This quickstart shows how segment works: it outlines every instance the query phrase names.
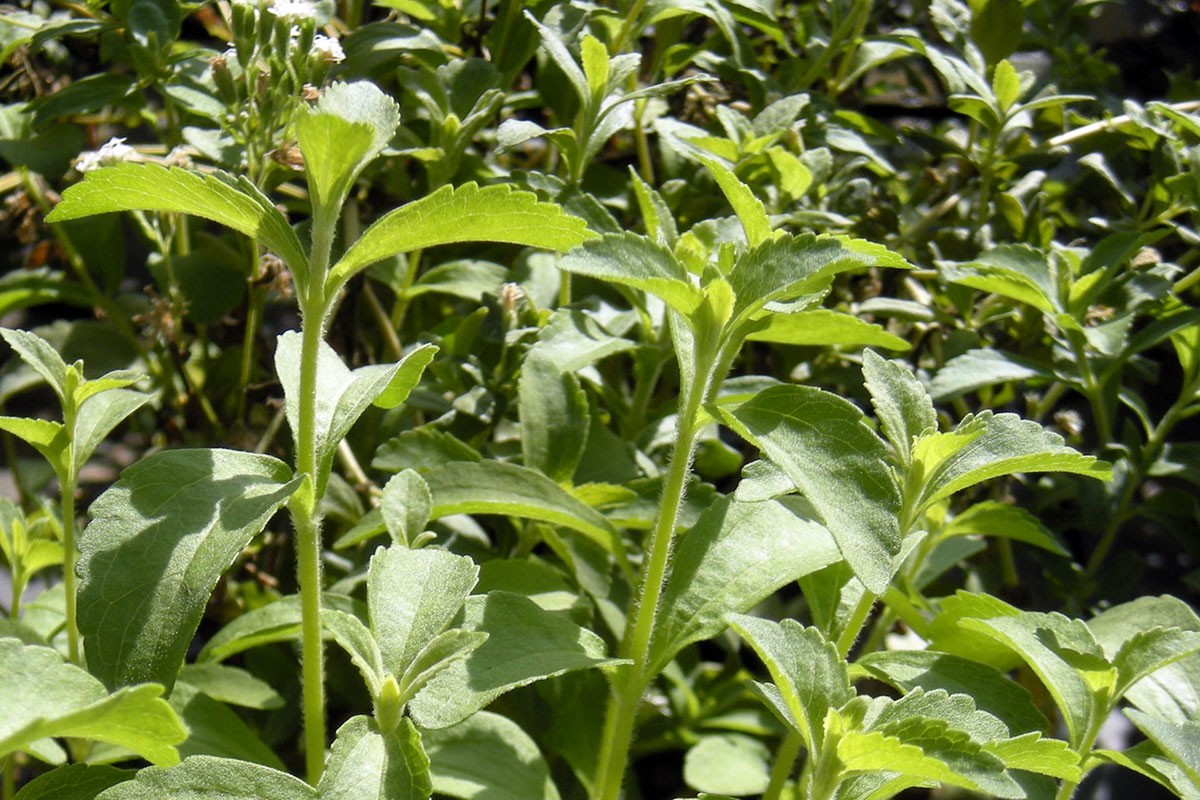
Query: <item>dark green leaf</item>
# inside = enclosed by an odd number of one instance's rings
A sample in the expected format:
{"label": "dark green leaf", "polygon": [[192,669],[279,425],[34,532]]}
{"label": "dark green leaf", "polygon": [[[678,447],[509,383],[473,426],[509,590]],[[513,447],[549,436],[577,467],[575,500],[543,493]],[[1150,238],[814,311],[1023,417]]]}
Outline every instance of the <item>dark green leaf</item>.
{"label": "dark green leaf", "polygon": [[460,724],[447,728],[424,731],[422,736],[431,764],[430,768],[434,791],[441,795],[468,800],[558,800],[559,794],[551,778],[549,769],[536,744],[522,728],[507,718],[485,711],[476,714]]}

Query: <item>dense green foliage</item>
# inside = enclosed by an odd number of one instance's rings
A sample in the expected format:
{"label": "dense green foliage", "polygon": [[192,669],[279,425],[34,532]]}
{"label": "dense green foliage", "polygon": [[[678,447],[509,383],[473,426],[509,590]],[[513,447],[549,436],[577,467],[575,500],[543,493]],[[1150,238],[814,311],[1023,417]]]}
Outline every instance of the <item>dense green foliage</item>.
{"label": "dense green foliage", "polygon": [[[610,3],[362,0],[101,0],[0,8],[0,54],[7,66],[0,129],[7,272],[0,279],[0,333],[12,354],[0,375],[0,432],[15,495],[0,499],[0,547],[13,591],[0,630],[0,799],[387,798],[883,800],[903,793],[1067,800],[1089,775],[1125,771],[1178,797],[1200,798],[1200,617],[1194,612],[1200,453],[1188,433],[1200,408],[1200,117],[1194,81],[1160,41],[1161,74],[1124,73],[1099,44],[1142,6],[1090,2],[657,0]],[[1159,8],[1158,32],[1195,28],[1195,15]],[[1143,735],[1129,747],[1100,736],[1114,719]]]}

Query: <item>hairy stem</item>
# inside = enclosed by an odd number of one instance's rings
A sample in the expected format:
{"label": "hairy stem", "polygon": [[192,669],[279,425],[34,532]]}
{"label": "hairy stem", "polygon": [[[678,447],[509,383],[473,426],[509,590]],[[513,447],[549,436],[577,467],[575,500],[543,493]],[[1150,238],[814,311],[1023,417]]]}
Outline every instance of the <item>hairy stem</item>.
{"label": "hairy stem", "polygon": [[66,629],[68,641],[68,655],[71,663],[79,665],[81,661],[80,657],[79,634],[77,615],[77,581],[75,573],[76,556],[75,529],[75,498],[77,478],[71,474],[61,487],[62,519],[64,557],[63,569],[66,610]]}
{"label": "hairy stem", "polygon": [[803,740],[799,733],[792,731],[788,731],[778,750],[771,772],[768,786],[763,795],[761,800],[781,800],[788,780],[794,772],[795,765],[803,745]]}

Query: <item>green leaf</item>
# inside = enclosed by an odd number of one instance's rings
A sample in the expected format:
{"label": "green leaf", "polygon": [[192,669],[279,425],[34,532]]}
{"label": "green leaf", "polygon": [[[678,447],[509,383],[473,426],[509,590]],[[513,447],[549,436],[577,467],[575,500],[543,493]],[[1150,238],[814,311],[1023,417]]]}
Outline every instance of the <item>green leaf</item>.
{"label": "green leaf", "polygon": [[166,168],[155,164],[126,162],[87,173],[83,181],[66,189],[62,200],[47,217],[47,222],[56,222],[110,212],[139,210],[184,213],[210,220],[254,238],[283,259],[301,284],[307,278],[308,266],[307,256],[296,235],[281,212],[246,179],[237,179],[220,172],[204,175],[178,168]]}
{"label": "green leaf", "polygon": [[380,649],[370,629],[355,615],[334,609],[321,608],[321,621],[323,632],[341,646],[361,673],[373,698],[378,698],[385,682],[386,671]]}
{"label": "green leaf", "polygon": [[980,619],[985,620],[997,617],[1018,615],[1020,610],[990,595],[971,593],[961,590],[954,595],[940,600],[938,612],[930,624],[928,634],[931,648],[990,665],[1002,671],[1008,671],[1020,664],[1021,658],[1004,645],[987,636],[960,626],[964,620]]}
{"label": "green leaf", "polygon": [[212,663],[184,664],[179,673],[178,680],[191,686],[208,696],[220,702],[258,710],[280,709],[284,704],[283,697],[269,684],[241,668]]}
{"label": "green leaf", "polygon": [[975,782],[960,776],[939,758],[927,756],[918,745],[904,743],[897,738],[878,731],[872,732],[850,731],[837,740],[837,754],[844,772],[886,772],[895,773],[920,781],[932,781],[976,790],[981,789]]}
{"label": "green leaf", "polygon": [[399,123],[399,105],[369,80],[350,84],[337,82],[323,88],[316,104],[298,114],[294,122],[298,144],[304,157],[309,189],[315,208],[331,209],[336,213],[358,175],[387,145]]}
{"label": "green leaf", "polygon": [[1049,529],[1045,527],[1037,517],[1020,507],[996,501],[984,501],[973,505],[955,516],[942,530],[941,535],[948,536],[978,535],[1005,538],[1026,543],[1065,557],[1070,555]]}
{"label": "green leaf", "polygon": [[119,784],[100,794],[96,800],[317,800],[320,796],[317,791],[301,780],[279,770],[242,760],[207,756],[191,756],[170,769],[154,767],[139,771],[134,779]]}
{"label": "green leaf", "polygon": [[1027,245],[1003,245],[991,249],[982,254],[974,261],[956,265],[946,265],[941,268],[942,277],[947,281],[1003,296],[1018,302],[1026,303],[1051,316],[1060,310],[1056,280],[1046,255]]}
{"label": "green leaf", "polygon": [[50,737],[75,737],[110,743],[128,749],[154,763],[175,764],[179,759],[175,746],[185,739],[186,733],[175,714],[161,697],[163,686],[152,684],[128,687],[108,695],[101,682],[80,668],[64,662],[60,654],[51,648],[25,644],[14,638],[0,638],[0,707],[6,710],[0,717],[0,757],[29,747],[38,740]]}
{"label": "green leaf", "polygon": [[331,269],[327,289],[330,294],[366,266],[394,255],[444,244],[485,241],[509,243],[564,252],[592,237],[582,219],[568,215],[555,205],[539,201],[533,193],[513,191],[509,184],[481,188],[472,182],[459,187],[445,187],[388,213],[372,224]]}
{"label": "green leaf", "polygon": [[487,640],[488,634],[483,632],[452,629],[441,632],[418,652],[398,680],[398,704],[406,704],[439,673],[453,664],[466,658]]}
{"label": "green leaf", "polygon": [[775,500],[748,504],[721,497],[702,514],[696,525],[680,537],[673,558],[673,568],[662,594],[654,635],[649,672],[657,674],[684,646],[715,636],[727,627],[726,615],[731,612],[744,613],[778,589],[841,558],[835,543],[824,527],[800,517]]}
{"label": "green leaf", "polygon": [[1061,436],[1045,429],[1037,423],[1006,413],[993,415],[986,411],[962,421],[955,432],[965,430],[977,425],[983,426],[981,432],[956,446],[935,456],[921,446],[934,437],[926,437],[920,441],[914,454],[924,476],[923,485],[915,508],[922,511],[934,503],[968,487],[996,477],[1018,473],[1045,472],[1069,472],[1104,480],[1111,478],[1111,467],[1094,456],[1086,456],[1065,445]]}
{"label": "green leaf", "polygon": [[427,800],[432,794],[428,759],[421,743],[421,737],[408,719],[403,719],[396,730],[382,733],[372,720],[364,716],[355,716],[340,727],[318,786],[320,800]]}
{"label": "green leaf", "polygon": [[204,755],[243,759],[281,770],[285,769],[284,764],[272,750],[266,746],[240,717],[221,703],[180,680],[176,684],[169,700],[171,707],[176,710],[188,732],[188,737],[179,747],[179,754],[185,758],[195,755]]}
{"label": "green leaf", "polygon": [[745,233],[748,244],[752,249],[771,239],[772,230],[770,219],[762,203],[747,185],[737,178],[735,174],[717,162],[709,159],[700,159],[715,180],[736,214]]}
{"label": "green leaf", "polygon": [[580,102],[585,103],[589,102],[590,92],[589,81],[569,51],[555,31],[539,22],[529,11],[525,9],[524,14],[526,18],[537,29],[542,41],[542,47],[563,73],[574,90]]}
{"label": "green leaf", "polygon": [[900,552],[900,494],[891,473],[886,445],[868,426],[862,412],[847,400],[811,387],[787,385],[766,389],[733,411],[719,410],[727,422],[742,436],[755,444],[800,488],[838,544],[840,551],[859,579],[875,594],[883,594],[893,575],[893,557]]}
{"label": "green leaf", "polygon": [[[1148,620],[1157,625],[1189,631],[1200,631],[1200,619],[1187,604],[1173,596],[1139,598],[1103,611],[1087,623],[1108,657],[1113,660],[1129,641],[1146,629]],[[1160,668],[1135,683],[1125,693],[1125,699],[1145,711],[1170,722],[1200,721],[1200,656],[1192,656]]]}
{"label": "green leaf", "polygon": [[[322,340],[319,344],[317,372],[315,435],[320,475],[316,477],[318,494],[322,494],[334,454],[339,444],[362,414],[373,404],[386,408],[395,407],[404,401],[415,386],[438,349],[432,345],[421,345],[396,363],[361,367],[352,371],[346,367],[332,347]],[[288,331],[278,337],[275,359],[276,369],[284,388],[286,414],[293,436],[298,431],[302,337],[298,331]]]}
{"label": "green leaf", "polygon": [[1118,672],[1118,682],[1114,693],[1119,696],[1136,683],[1154,672],[1200,651],[1200,632],[1171,627],[1151,627],[1136,633],[1124,642],[1111,661]]}
{"label": "green leaf", "polygon": [[1079,755],[1072,750],[1066,741],[1043,737],[1040,732],[1032,731],[1017,737],[985,743],[982,752],[996,757],[1010,769],[1032,772],[1074,782],[1080,781],[1083,775],[1079,765]]}
{"label": "green leaf", "polygon": [[673,215],[662,195],[646,183],[632,166],[629,170],[630,181],[647,234],[652,241],[667,248],[673,247],[679,236],[677,226]]}
{"label": "green leaf", "polygon": [[833,644],[827,641],[816,628],[805,627],[791,618],[776,622],[738,614],[727,616],[730,625],[755,651],[768,668],[776,688],[790,715],[789,722],[797,727],[809,752],[820,752],[826,735],[825,722],[827,713],[849,701],[855,695],[849,681],[846,664]]}
{"label": "green leaf", "polygon": [[107,765],[91,765],[83,763],[76,763],[60,767],[37,777],[25,785],[14,795],[13,800],[94,800],[98,794],[108,788],[133,777],[133,771],[120,769]]}
{"label": "green leaf", "polygon": [[380,445],[370,466],[375,469],[391,472],[399,472],[405,469],[424,471],[440,465],[456,461],[479,462],[482,458],[478,451],[451,435],[432,427],[425,427],[404,431]]}
{"label": "green leaf", "polygon": [[538,470],[559,484],[569,484],[583,455],[590,424],[588,397],[574,374],[560,370],[556,364],[547,358],[539,356],[535,347],[522,362],[518,390],[522,453],[525,466]]}
{"label": "green leaf", "polygon": [[435,549],[409,550],[397,547],[379,549],[371,559],[368,575],[368,603],[371,613],[372,631],[377,641],[387,671],[398,676],[404,674],[421,650],[446,629],[462,607],[478,578],[478,567],[470,558]]}
{"label": "green leaf", "polygon": [[653,243],[643,236],[627,232],[606,235],[600,239],[586,242],[572,250],[557,265],[565,271],[632,287],[653,295],[686,317],[694,313],[704,300],[703,292],[691,282],[685,269],[665,247]]}
{"label": "green leaf", "polygon": [[590,34],[585,34],[580,42],[582,68],[590,91],[590,98],[598,101],[603,99],[607,93],[609,76],[610,61],[607,47],[600,41]]}
{"label": "green leaf", "polygon": [[852,238],[804,234],[799,236],[785,235],[766,241],[742,254],[727,276],[737,299],[735,307],[736,325],[745,322],[768,302],[805,298],[818,299],[827,291],[836,275],[843,272],[874,266],[905,268],[912,267],[904,259],[879,245]]}
{"label": "green leaf", "polygon": [[739,734],[722,734],[702,737],[699,742],[689,749],[684,759],[683,770],[684,779],[688,786],[699,791],[741,796],[762,794],[768,786],[770,778],[770,752],[759,739]]}
{"label": "green leaf", "polygon": [[953,358],[944,365],[933,378],[930,389],[934,402],[944,402],[967,392],[1005,383],[1038,379],[1055,379],[1053,371],[1040,363],[1001,351],[989,349],[974,349]]}
{"label": "green leaf", "polygon": [[422,732],[422,738],[431,763],[430,767],[434,792],[440,795],[468,800],[558,800],[559,794],[551,778],[549,768],[533,739],[518,725],[505,717],[484,711],[455,726]]}
{"label": "green leaf", "polygon": [[768,317],[765,326],[754,330],[745,337],[750,341],[763,341],[783,344],[807,346],[878,347],[901,351],[910,349],[911,345],[905,340],[886,331],[879,325],[867,322],[849,314],[828,309],[814,309],[798,312],[773,314]]}
{"label": "green leaf", "polygon": [[38,373],[58,396],[61,402],[66,403],[68,367],[55,349],[47,342],[35,334],[23,330],[0,328],[0,335],[9,345],[17,355]]}
{"label": "green leaf", "polygon": [[488,639],[465,660],[453,664],[436,676],[416,697],[410,705],[413,716],[422,727],[441,728],[459,723],[508,690],[576,670],[615,665],[622,662],[606,658],[604,640],[559,615],[544,610],[525,596],[504,592],[492,592],[487,595],[469,597],[464,610],[463,628],[488,633]]}
{"label": "green leaf", "polygon": [[[255,647],[270,643],[296,640],[300,637],[301,615],[301,599],[299,595],[289,595],[239,616],[216,632],[204,645],[197,657],[199,662],[218,662]],[[343,595],[327,592],[322,595],[323,611],[340,611],[364,620],[367,616],[366,605]],[[332,638],[331,632],[325,630],[326,638]]]}
{"label": "green leaf", "polygon": [[863,353],[863,375],[882,431],[897,452],[903,465],[910,464],[912,443],[926,432],[937,431],[937,415],[928,393],[911,371],[868,350]]}
{"label": "green leaf", "polygon": [[542,474],[530,469],[498,461],[468,462],[447,463],[432,469],[424,475],[434,499],[432,515],[435,519],[454,514],[497,514],[537,520],[563,526],[582,533],[612,553],[621,553],[623,546],[617,531],[603,516]]}
{"label": "green leaf", "polygon": [[388,531],[396,544],[411,548],[417,547],[432,514],[433,499],[427,483],[420,475],[411,469],[405,469],[391,478],[384,486],[379,508]]}
{"label": "green leaf", "polygon": [[1010,108],[1019,100],[1022,93],[1020,76],[1010,62],[1006,59],[996,64],[993,75],[992,87],[1001,111],[1007,113]]}
{"label": "green leaf", "polygon": [[72,467],[76,475],[85,466],[95,449],[119,423],[151,399],[150,395],[125,389],[111,389],[88,397],[78,411],[72,436],[74,443],[74,463]]}
{"label": "green leaf", "polygon": [[1048,723],[1045,717],[1038,709],[1028,691],[994,667],[950,654],[931,651],[882,651],[864,655],[855,665],[865,669],[873,676],[904,692],[920,688],[928,692],[939,688],[951,694],[970,694],[978,708],[991,714],[1006,724],[1009,730],[1021,733],[1046,730]]}
{"label": "green leaf", "polygon": [[1092,751],[1092,757],[1101,762],[1114,764],[1134,771],[1158,783],[1183,800],[1200,800],[1200,787],[1193,783],[1185,771],[1167,756],[1152,741],[1144,741],[1120,752],[1098,749]]}
{"label": "green leaf", "polygon": [[972,11],[969,30],[971,38],[977,45],[989,64],[995,63],[1011,55],[1017,48],[1021,41],[1025,14],[1022,0],[974,0],[970,3]]}
{"label": "green leaf", "polygon": [[1021,612],[1017,615],[985,619],[964,619],[958,623],[962,627],[985,634],[1018,654],[1038,676],[1053,697],[1066,723],[1072,743],[1077,743],[1095,719],[1107,713],[1109,704],[1116,701],[1112,690],[1116,675],[1083,622],[1055,613]]}
{"label": "green leaf", "polygon": [[1195,788],[1200,789],[1200,724],[1193,722],[1169,722],[1134,709],[1126,709],[1125,714],[1147,738],[1154,742],[1164,754],[1183,770]]}
{"label": "green leaf", "polygon": [[93,520],[81,537],[79,624],[87,639],[89,669],[111,687],[153,680],[171,686],[217,580],[300,484],[285,464],[271,457],[227,450],[171,450],[152,454],[125,470],[120,478],[91,505]]}
{"label": "green leaf", "polygon": [[16,436],[35,448],[48,462],[57,475],[66,476],[69,442],[64,426],[58,422],[47,420],[5,416],[0,416],[0,429]]}

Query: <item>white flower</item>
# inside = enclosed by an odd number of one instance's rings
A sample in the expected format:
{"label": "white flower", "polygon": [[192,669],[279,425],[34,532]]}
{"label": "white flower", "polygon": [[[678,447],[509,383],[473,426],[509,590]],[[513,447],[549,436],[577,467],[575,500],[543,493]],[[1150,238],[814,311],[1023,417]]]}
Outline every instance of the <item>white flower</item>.
{"label": "white flower", "polygon": [[341,63],[345,58],[345,54],[338,40],[319,34],[314,36],[312,47],[312,53],[322,60],[332,63]]}
{"label": "white flower", "polygon": [[315,19],[317,12],[316,6],[307,0],[276,0],[268,9],[273,14],[283,19],[295,20],[304,19]]}
{"label": "white flower", "polygon": [[125,138],[115,137],[106,142],[98,151],[85,151],[78,156],[76,163],[77,172],[84,173],[96,170],[101,167],[124,161],[135,161],[140,160],[140,156],[135,149],[125,144]]}

